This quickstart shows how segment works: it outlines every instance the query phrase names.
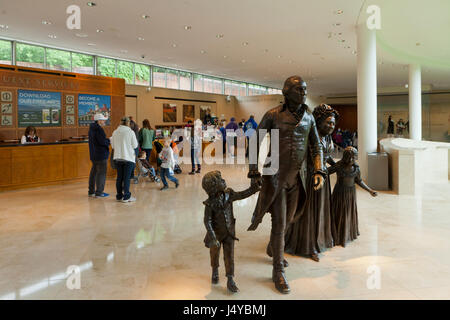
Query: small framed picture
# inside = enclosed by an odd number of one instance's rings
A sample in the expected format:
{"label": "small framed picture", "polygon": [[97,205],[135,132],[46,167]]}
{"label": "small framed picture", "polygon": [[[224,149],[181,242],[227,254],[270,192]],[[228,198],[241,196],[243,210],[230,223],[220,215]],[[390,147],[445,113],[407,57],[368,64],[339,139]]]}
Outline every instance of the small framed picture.
{"label": "small framed picture", "polygon": [[66,115],[66,125],[74,125],[75,123],[75,116],[73,115]]}
{"label": "small framed picture", "polygon": [[1,106],[1,113],[4,114],[12,114],[12,103],[2,103]]}
{"label": "small framed picture", "polygon": [[66,105],[66,114],[70,114],[71,115],[75,113],[74,109],[74,105]]}
{"label": "small framed picture", "polygon": [[13,122],[12,115],[2,115],[1,120],[1,125],[4,126],[12,126],[13,124]]}
{"label": "small framed picture", "polygon": [[10,102],[12,102],[12,92],[10,91],[2,91],[1,94],[1,101]]}
{"label": "small framed picture", "polygon": [[74,95],[67,95],[65,96],[66,98],[66,104],[74,104]]}

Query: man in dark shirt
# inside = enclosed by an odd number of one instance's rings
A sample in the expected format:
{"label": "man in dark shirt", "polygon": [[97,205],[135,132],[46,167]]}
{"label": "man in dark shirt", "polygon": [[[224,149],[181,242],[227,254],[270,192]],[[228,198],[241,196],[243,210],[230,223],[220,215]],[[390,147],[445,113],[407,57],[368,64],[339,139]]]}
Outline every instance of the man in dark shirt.
{"label": "man in dark shirt", "polygon": [[101,126],[104,126],[107,119],[103,114],[95,114],[94,118],[95,122],[90,125],[89,130],[89,145],[90,159],[92,163],[89,179],[89,190],[88,195],[91,197],[106,197],[110,195],[104,192],[103,193],[106,179],[107,163],[109,155],[109,148],[110,142]]}

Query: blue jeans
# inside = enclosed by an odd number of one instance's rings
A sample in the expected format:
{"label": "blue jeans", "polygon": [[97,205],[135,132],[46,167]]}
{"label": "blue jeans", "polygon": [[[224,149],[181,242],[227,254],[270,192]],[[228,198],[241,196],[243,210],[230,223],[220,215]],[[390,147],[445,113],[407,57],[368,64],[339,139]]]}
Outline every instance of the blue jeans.
{"label": "blue jeans", "polygon": [[129,190],[130,184],[130,179],[132,171],[135,165],[133,162],[127,161],[115,161],[115,163],[117,170],[116,188],[117,192],[116,197],[117,200],[127,200],[132,196]]}
{"label": "blue jeans", "polygon": [[176,184],[178,184],[178,179],[174,177],[174,176],[169,173],[169,170],[170,169],[161,167],[160,170],[160,176],[162,181],[164,185],[164,186],[168,186],[168,184],[166,180],[166,175],[168,179]]}
{"label": "blue jeans", "polygon": [[152,149],[141,149],[145,151],[146,155],[146,160],[149,161],[151,155]]}

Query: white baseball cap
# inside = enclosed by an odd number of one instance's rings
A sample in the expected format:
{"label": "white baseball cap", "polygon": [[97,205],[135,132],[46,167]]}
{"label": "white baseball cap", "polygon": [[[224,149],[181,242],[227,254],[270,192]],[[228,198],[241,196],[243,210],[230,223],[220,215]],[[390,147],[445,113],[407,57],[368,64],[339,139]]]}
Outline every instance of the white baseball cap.
{"label": "white baseball cap", "polygon": [[100,112],[99,114],[95,114],[94,116],[94,120],[96,121],[101,120],[107,120],[109,119],[102,114]]}

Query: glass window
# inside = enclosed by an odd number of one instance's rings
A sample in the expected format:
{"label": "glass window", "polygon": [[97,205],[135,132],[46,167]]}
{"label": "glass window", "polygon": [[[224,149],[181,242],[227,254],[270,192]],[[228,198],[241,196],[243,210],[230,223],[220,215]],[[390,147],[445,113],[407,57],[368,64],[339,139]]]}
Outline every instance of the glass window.
{"label": "glass window", "polygon": [[77,53],[72,52],[72,72],[87,74],[94,74],[94,62],[93,57],[94,56]]}
{"label": "glass window", "polygon": [[229,80],[224,80],[224,93],[227,95],[235,95],[232,93],[233,89],[233,82]]}
{"label": "glass window", "polygon": [[167,88],[175,89],[179,89],[179,84],[178,79],[179,81],[178,75],[178,71],[169,69],[166,70],[167,80]]}
{"label": "glass window", "polygon": [[241,82],[241,83],[238,84],[239,89],[239,93],[238,96],[246,96],[247,94],[247,87],[246,83]]}
{"label": "glass window", "polygon": [[116,69],[115,71],[116,65],[116,60],[107,58],[98,57],[97,60],[97,74],[102,76],[115,77],[116,75]]}
{"label": "glass window", "polygon": [[213,81],[213,93],[219,94],[223,94],[223,88],[222,79],[216,78],[215,78],[211,81]]}
{"label": "glass window", "polygon": [[214,92],[214,80],[215,79],[204,76],[203,77],[203,92],[212,93]]}
{"label": "glass window", "polygon": [[46,48],[46,65],[47,69],[66,71],[71,71],[71,56],[70,52],[54,49]]}
{"label": "glass window", "polygon": [[0,40],[0,64],[12,64],[12,46],[10,41]]}
{"label": "glass window", "polygon": [[166,87],[166,69],[158,67],[153,67],[153,86],[158,87]]}
{"label": "glass window", "polygon": [[194,79],[194,91],[204,92],[203,91],[203,79],[202,75],[196,74],[193,75]]}
{"label": "glass window", "polygon": [[39,68],[44,68],[44,53],[45,49],[42,47],[30,45],[20,43],[16,43],[16,65],[21,66]]}
{"label": "glass window", "polygon": [[191,90],[191,73],[179,71],[180,83],[180,89],[183,90]]}
{"label": "glass window", "polygon": [[144,85],[146,86],[150,85],[150,67],[147,65],[139,64],[135,64],[135,84],[140,85]]}
{"label": "glass window", "polygon": [[117,77],[119,78],[123,78],[127,84],[133,84],[134,82],[134,74],[133,67],[134,69],[134,64],[130,62],[118,60],[117,63]]}

